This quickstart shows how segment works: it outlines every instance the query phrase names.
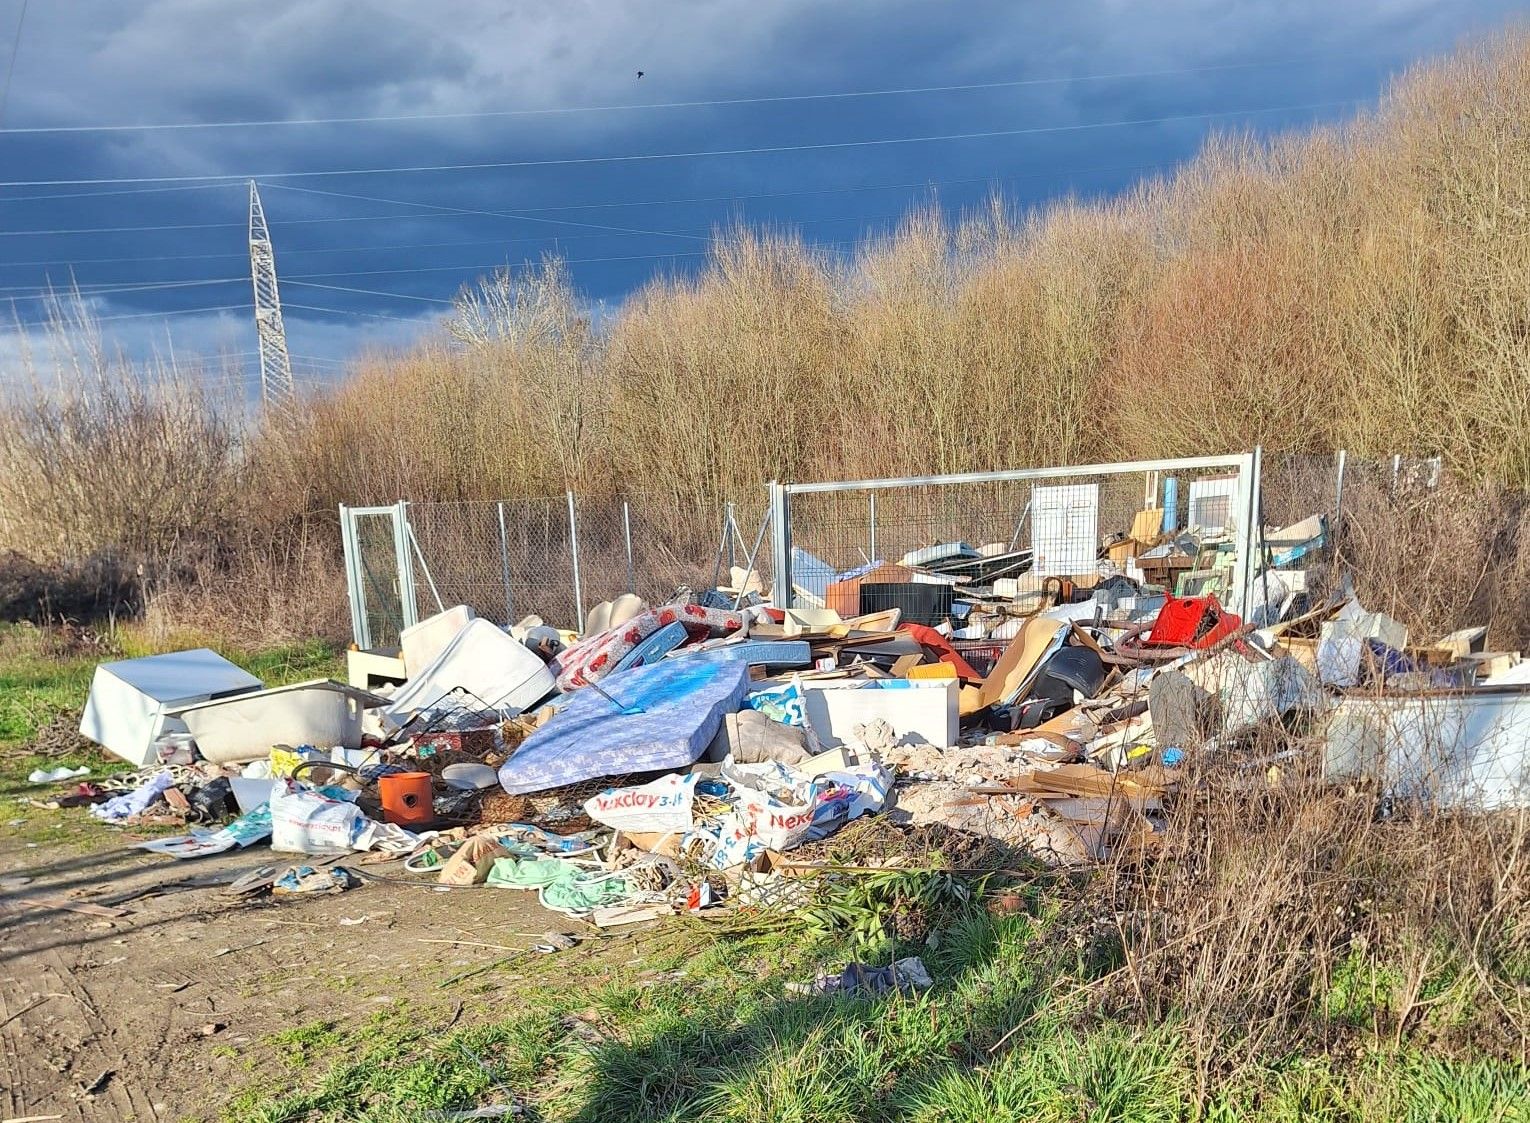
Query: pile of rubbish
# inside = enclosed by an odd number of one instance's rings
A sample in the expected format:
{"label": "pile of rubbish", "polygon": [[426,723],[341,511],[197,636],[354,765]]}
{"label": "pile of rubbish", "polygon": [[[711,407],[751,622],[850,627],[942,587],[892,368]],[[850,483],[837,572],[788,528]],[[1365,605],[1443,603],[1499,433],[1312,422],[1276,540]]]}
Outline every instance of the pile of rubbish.
{"label": "pile of rubbish", "polygon": [[350,651],[347,684],[323,679],[273,689],[206,649],[99,665],[80,731],[140,768],[59,797],[112,824],[185,823],[185,833],[140,843],[146,849],[184,859],[260,844],[315,860],[253,879],[240,892],[339,892],[364,881],[376,864],[399,863],[390,877],[533,892],[545,908],[604,927],[693,910],[802,900],[787,884],[817,865],[790,856],[863,816],[880,815],[910,832],[937,823],[1059,866],[1152,854],[1162,844],[1165,810],[1193,754],[1240,751],[1277,733],[1279,751],[1250,761],[1260,772],[1292,753],[1316,752],[1332,779],[1372,775],[1397,793],[1469,808],[1523,804],[1530,794],[1524,721],[1530,721],[1530,662],[1485,650],[1482,627],[1418,647],[1400,624],[1346,596],[1309,592],[1306,567],[1324,558],[1328,529],[1321,517],[1270,533],[1238,615],[1223,606],[1235,565],[1226,535],[1161,532],[1162,512],[1149,509],[1099,547],[1093,574],[1052,575],[1032,551],[944,542],[844,573],[795,550],[791,604],[769,604],[754,572],[734,569],[730,585],[651,606],[629,593],[595,607],[581,636],[531,617],[504,628],[459,605],[404,631],[398,651]]}

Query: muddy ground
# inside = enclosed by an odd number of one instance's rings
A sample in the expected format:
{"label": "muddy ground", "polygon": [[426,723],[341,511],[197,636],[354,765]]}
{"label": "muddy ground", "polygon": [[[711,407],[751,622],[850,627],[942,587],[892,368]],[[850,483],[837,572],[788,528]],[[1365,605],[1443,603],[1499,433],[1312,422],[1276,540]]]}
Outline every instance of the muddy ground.
{"label": "muddy ground", "polygon": [[[503,964],[551,931],[575,931],[570,921],[539,907],[530,893],[480,888],[445,891],[392,865],[351,867],[409,881],[373,881],[336,896],[237,901],[221,887],[254,868],[283,860],[261,844],[247,851],[191,860],[169,858],[122,845],[122,834],[103,841],[104,848],[60,852],[0,835],[0,1121],[166,1121],[216,1119],[230,1095],[258,1080],[275,1032],[327,1019],[343,1024],[399,1002],[444,1024],[471,1024],[513,999],[516,960]],[[631,956],[619,940],[588,940],[563,956]],[[454,977],[491,964],[467,986],[449,983]]]}

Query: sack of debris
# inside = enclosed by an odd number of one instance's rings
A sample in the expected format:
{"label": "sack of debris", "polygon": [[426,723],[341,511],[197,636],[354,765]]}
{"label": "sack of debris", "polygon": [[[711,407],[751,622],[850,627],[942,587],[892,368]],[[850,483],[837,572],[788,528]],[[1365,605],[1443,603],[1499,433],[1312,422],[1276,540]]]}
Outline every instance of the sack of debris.
{"label": "sack of debris", "polygon": [[296,782],[287,781],[273,785],[270,803],[272,826],[272,850],[306,854],[328,854],[349,852],[370,821],[354,803],[327,796]]}

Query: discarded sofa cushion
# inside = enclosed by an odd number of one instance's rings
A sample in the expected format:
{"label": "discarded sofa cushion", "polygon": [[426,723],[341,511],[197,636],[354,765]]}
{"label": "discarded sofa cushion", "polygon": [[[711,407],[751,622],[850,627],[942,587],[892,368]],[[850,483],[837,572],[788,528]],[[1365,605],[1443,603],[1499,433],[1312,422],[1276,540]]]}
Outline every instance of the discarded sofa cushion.
{"label": "discarded sofa cushion", "polygon": [[534,732],[499,769],[500,783],[509,794],[532,793],[600,777],[677,769],[693,763],[711,742],[724,715],[738,709],[749,680],[749,665],[741,660],[668,660],[609,677],[600,690],[579,690],[546,724]]}
{"label": "discarded sofa cushion", "polygon": [[560,654],[552,665],[559,689],[568,692],[598,681],[620,668],[621,661],[646,639],[671,624],[678,622],[683,625],[690,641],[737,631],[743,627],[743,617],[739,613],[697,605],[673,604],[643,612],[618,627],[587,637]]}

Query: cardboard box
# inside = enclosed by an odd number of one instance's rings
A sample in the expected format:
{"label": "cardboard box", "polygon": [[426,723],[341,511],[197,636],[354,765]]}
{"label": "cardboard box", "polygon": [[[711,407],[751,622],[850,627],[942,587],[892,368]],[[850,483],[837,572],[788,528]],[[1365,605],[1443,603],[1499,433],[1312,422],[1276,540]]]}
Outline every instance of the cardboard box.
{"label": "cardboard box", "polygon": [[1025,623],[1020,632],[1006,649],[981,686],[981,708],[1004,702],[1021,692],[1033,679],[1040,665],[1064,642],[1069,626],[1068,622],[1042,617],[1033,617]]}
{"label": "cardboard box", "polygon": [[849,619],[862,614],[861,587],[863,583],[901,583],[913,581],[915,575],[913,571],[903,566],[894,564],[883,564],[865,573],[828,584],[824,600],[825,607],[839,613],[842,618]]}
{"label": "cardboard box", "polygon": [[1124,566],[1127,559],[1137,557],[1140,551],[1145,548],[1143,544],[1132,538],[1128,538],[1107,546],[1106,553],[1109,560],[1116,565]]}

